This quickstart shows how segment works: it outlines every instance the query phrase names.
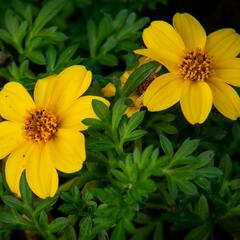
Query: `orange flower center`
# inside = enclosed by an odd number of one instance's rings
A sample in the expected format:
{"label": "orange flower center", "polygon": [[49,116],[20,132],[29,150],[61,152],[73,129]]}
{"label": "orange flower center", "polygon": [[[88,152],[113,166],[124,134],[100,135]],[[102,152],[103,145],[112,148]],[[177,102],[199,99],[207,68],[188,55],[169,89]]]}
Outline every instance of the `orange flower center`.
{"label": "orange flower center", "polygon": [[146,90],[148,87],[157,76],[157,73],[155,72],[153,72],[150,76],[146,78],[136,90],[137,95],[141,96]]}
{"label": "orange flower center", "polygon": [[212,59],[204,52],[200,49],[195,50],[197,51],[187,51],[185,55],[182,62],[179,67],[179,71],[183,78],[187,80],[198,81],[203,81],[207,80],[212,73],[213,72],[212,63]]}
{"label": "orange flower center", "polygon": [[57,131],[58,125],[58,121],[56,116],[46,109],[44,108],[38,108],[40,109],[35,109],[28,111],[28,113],[25,119],[25,123],[24,128],[25,137],[35,143],[41,142],[45,142],[45,143],[53,137],[54,137]]}

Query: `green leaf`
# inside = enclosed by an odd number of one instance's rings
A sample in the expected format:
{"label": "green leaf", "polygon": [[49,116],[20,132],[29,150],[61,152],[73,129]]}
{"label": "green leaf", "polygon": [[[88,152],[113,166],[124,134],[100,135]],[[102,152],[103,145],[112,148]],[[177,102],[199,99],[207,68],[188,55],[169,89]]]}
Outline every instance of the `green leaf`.
{"label": "green leaf", "polygon": [[197,161],[195,165],[196,166],[199,168],[200,168],[207,165],[213,160],[214,156],[214,151],[210,150],[203,152],[197,156]]}
{"label": "green leaf", "polygon": [[49,71],[53,71],[54,69],[54,68],[56,61],[57,54],[56,47],[55,49],[52,45],[48,47],[46,54],[46,58],[47,70]]}
{"label": "green leaf", "polygon": [[38,15],[33,24],[33,27],[31,32],[31,36],[35,36],[53,17],[58,14],[61,9],[62,9],[66,2],[66,0],[51,0],[44,4],[43,8],[40,11]]}
{"label": "green leaf", "polygon": [[13,43],[11,35],[4,29],[0,29],[0,39],[7,43],[12,45]]}
{"label": "green leaf", "polygon": [[128,97],[142,82],[146,80],[146,78],[150,76],[150,75],[159,65],[158,63],[154,62],[150,62],[142,65],[133,72],[129,77],[127,81],[122,89],[121,94],[122,97]]}
{"label": "green leaf", "polygon": [[13,0],[11,1],[12,5],[12,6],[16,12],[20,15],[30,24],[32,23],[32,10],[31,5],[29,5],[24,2],[17,0]]}
{"label": "green leaf", "polygon": [[61,217],[54,219],[48,226],[48,230],[50,233],[54,233],[63,231],[65,227],[67,227],[69,225],[69,221],[68,219],[63,217]]}
{"label": "green leaf", "polygon": [[123,183],[127,184],[129,181],[128,177],[122,172],[118,170],[114,169],[111,171],[114,177],[119,181]]}
{"label": "green leaf", "polygon": [[203,221],[207,219],[209,216],[209,209],[208,202],[205,196],[203,195],[201,195],[198,202],[196,206],[197,213],[201,218]]}
{"label": "green leaf", "polygon": [[29,57],[31,61],[37,64],[41,65],[45,65],[46,63],[46,62],[45,58],[42,52],[38,51],[31,51],[28,57]]}
{"label": "green leaf", "polygon": [[29,206],[32,206],[32,193],[27,183],[26,179],[26,175],[25,171],[24,171],[21,177],[20,184],[20,189],[21,197],[24,203],[25,203]]}
{"label": "green leaf", "polygon": [[186,139],[175,154],[172,160],[172,162],[178,162],[176,161],[181,160],[186,157],[193,153],[197,148],[199,144],[199,140],[194,140]]}
{"label": "green leaf", "polygon": [[52,206],[56,203],[57,199],[58,199],[56,195],[55,197],[51,198],[47,198],[39,201],[37,204],[36,208],[34,212],[35,216],[38,216],[40,213],[41,212],[44,210],[46,211],[50,210]]}
{"label": "green leaf", "polygon": [[136,130],[127,135],[124,139],[124,143],[125,142],[133,141],[142,137],[148,133],[146,132],[148,131],[144,130],[138,129],[140,130]]}
{"label": "green leaf", "polygon": [[222,175],[222,171],[218,168],[214,167],[207,167],[205,168],[199,169],[198,171],[198,175],[202,177],[213,178],[218,177]]}
{"label": "green leaf", "polygon": [[86,125],[90,127],[92,127],[98,129],[105,129],[106,125],[100,120],[91,118],[87,118],[89,119],[84,119],[82,122]]}
{"label": "green leaf", "polygon": [[55,67],[56,69],[63,68],[66,63],[70,61],[70,60],[76,52],[78,48],[78,44],[76,44],[71,46],[70,46],[65,49],[60,55]]}
{"label": "green leaf", "polygon": [[135,129],[141,124],[143,120],[145,115],[145,111],[139,111],[141,112],[137,112],[133,114],[127,124],[126,129],[127,132],[131,132]]}
{"label": "green leaf", "polygon": [[87,26],[88,39],[89,43],[90,55],[91,57],[95,57],[96,53],[97,41],[97,29],[96,25],[92,19],[90,19],[89,21],[88,19]]}
{"label": "green leaf", "polygon": [[177,185],[181,191],[189,195],[197,195],[198,193],[198,191],[195,185],[189,181],[183,180],[175,182],[177,183]]}
{"label": "green leaf", "polygon": [[126,238],[125,230],[121,221],[120,223],[118,223],[116,227],[114,229],[111,235],[111,236],[110,240],[125,240]]}
{"label": "green leaf", "polygon": [[172,178],[169,176],[167,176],[168,185],[168,189],[171,196],[175,201],[176,199],[178,194],[178,190],[177,185],[173,179],[174,178]]}
{"label": "green leaf", "polygon": [[114,105],[112,111],[112,129],[115,130],[117,129],[124,113],[126,111],[127,107],[125,104],[125,99],[123,98],[118,99],[117,101]]}
{"label": "green leaf", "polygon": [[90,216],[86,216],[88,217],[84,217],[80,222],[79,227],[80,225],[80,231],[78,240],[79,239],[84,240],[88,240],[92,239],[90,237],[92,230],[92,220]]}
{"label": "green leaf", "polygon": [[103,64],[101,65],[112,66],[116,66],[118,64],[118,60],[117,57],[112,54],[108,54],[106,53],[103,55],[99,55],[97,59],[99,63]]}
{"label": "green leaf", "polygon": [[10,195],[5,195],[1,197],[2,201],[8,206],[11,208],[15,208],[14,209],[23,213],[27,212],[26,211],[26,210],[22,202],[16,198]]}
{"label": "green leaf", "polygon": [[114,29],[120,29],[123,25],[126,20],[126,19],[128,15],[128,10],[126,9],[121,9],[123,10],[119,11],[115,18],[113,22],[112,22]]}
{"label": "green leaf", "polygon": [[201,225],[195,228],[188,233],[184,238],[184,240],[199,240],[208,239],[209,234],[212,229],[211,225],[207,224],[202,224],[204,225]]}
{"label": "green leaf", "polygon": [[92,106],[94,111],[99,118],[103,121],[107,121],[107,123],[110,119],[110,112],[108,107],[102,102],[98,100],[93,100],[92,102]]}
{"label": "green leaf", "polygon": [[161,134],[160,137],[160,143],[163,150],[165,154],[169,156],[170,157],[172,157],[174,153],[173,147],[171,142],[170,142],[168,138]]}

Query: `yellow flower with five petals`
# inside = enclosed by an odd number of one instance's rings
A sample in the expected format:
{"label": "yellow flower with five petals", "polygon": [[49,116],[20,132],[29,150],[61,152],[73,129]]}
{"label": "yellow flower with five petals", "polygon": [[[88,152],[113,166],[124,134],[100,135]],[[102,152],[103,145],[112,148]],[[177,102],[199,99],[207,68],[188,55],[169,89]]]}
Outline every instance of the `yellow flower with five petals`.
{"label": "yellow flower with five petals", "polygon": [[173,18],[173,26],[164,21],[153,21],[149,27],[144,30],[143,35],[143,40],[147,48],[136,50],[135,53],[149,57],[159,62],[167,68],[169,72],[160,76],[153,81],[145,92],[143,103],[150,111],[160,111],[168,108],[180,101],[180,106],[185,117],[191,124],[202,123],[206,120],[211,110],[213,104],[219,112],[229,119],[236,120],[240,115],[240,100],[238,95],[234,89],[228,84],[239,87],[240,85],[240,59],[236,57],[240,51],[240,36],[236,33],[234,29],[228,28],[219,30],[212,33],[207,36],[204,29],[198,21],[192,16],[186,13],[176,13]]}
{"label": "yellow flower with five petals", "polygon": [[6,180],[12,192],[20,196],[19,186],[19,182],[23,171],[26,170],[26,179],[32,191],[41,198],[45,198],[49,196],[54,196],[58,188],[58,177],[57,170],[66,173],[70,173],[78,171],[81,169],[86,158],[85,145],[85,140],[84,135],[80,132],[88,128],[82,122],[83,119],[96,117],[92,107],[92,100],[97,99],[109,105],[108,101],[103,98],[95,96],[85,96],[79,97],[89,88],[92,78],[92,73],[83,66],[76,65],[67,68],[57,75],[50,76],[37,81],[35,86],[33,99],[21,84],[14,82],[7,83],[0,92],[0,115],[7,120],[0,123],[0,159],[4,158],[8,156],[5,167]]}

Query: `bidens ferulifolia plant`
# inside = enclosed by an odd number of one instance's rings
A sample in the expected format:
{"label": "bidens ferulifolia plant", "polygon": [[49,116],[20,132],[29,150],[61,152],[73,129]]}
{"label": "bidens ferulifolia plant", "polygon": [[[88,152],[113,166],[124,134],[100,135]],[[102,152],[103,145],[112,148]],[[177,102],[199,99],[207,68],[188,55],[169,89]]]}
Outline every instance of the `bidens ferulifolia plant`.
{"label": "bidens ferulifolia plant", "polygon": [[173,26],[159,16],[159,20],[151,21],[151,14],[146,17],[145,13],[155,13],[168,2],[164,0],[114,1],[80,0],[76,1],[48,0],[39,5],[34,1],[15,0],[0,4],[5,16],[0,23],[0,159],[0,239],[7,239],[118,240],[130,239],[135,240],[167,240],[240,239],[240,165],[239,161],[240,127],[238,120],[240,116],[240,99],[238,93],[240,85],[240,36],[233,28],[225,28],[214,31],[208,35],[198,20],[188,13],[176,13],[173,17]]}

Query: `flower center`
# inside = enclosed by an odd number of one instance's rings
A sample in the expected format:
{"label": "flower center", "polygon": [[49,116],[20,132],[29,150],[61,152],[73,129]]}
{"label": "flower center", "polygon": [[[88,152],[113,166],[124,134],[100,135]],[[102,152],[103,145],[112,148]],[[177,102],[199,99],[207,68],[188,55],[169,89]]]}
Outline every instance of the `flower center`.
{"label": "flower center", "polygon": [[148,87],[157,76],[157,73],[155,72],[153,72],[150,76],[146,78],[136,90],[137,95],[141,96],[146,90]]}
{"label": "flower center", "polygon": [[198,81],[203,81],[207,80],[212,73],[213,72],[212,63],[212,59],[204,52],[200,49],[195,50],[197,51],[192,51],[186,52],[182,62],[179,67],[179,71],[183,78],[187,80]]}
{"label": "flower center", "polygon": [[25,119],[24,132],[27,139],[30,140],[35,143],[41,142],[45,142],[45,143],[53,137],[54,137],[57,131],[58,123],[57,117],[45,108],[38,108],[40,109],[35,109],[28,111],[28,113]]}

